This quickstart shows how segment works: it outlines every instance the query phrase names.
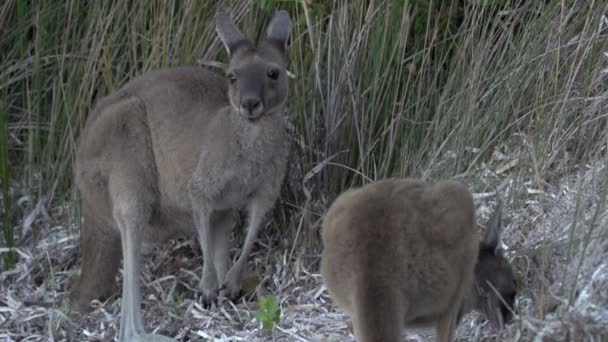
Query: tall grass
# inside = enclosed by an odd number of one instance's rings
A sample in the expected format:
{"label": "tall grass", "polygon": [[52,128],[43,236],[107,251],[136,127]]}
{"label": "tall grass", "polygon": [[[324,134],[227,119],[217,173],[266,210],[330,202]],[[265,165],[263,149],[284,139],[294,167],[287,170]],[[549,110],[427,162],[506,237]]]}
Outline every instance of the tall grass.
{"label": "tall grass", "polygon": [[[249,34],[259,37],[276,7],[288,8],[294,20],[289,69],[298,76],[292,83],[289,106],[294,146],[287,185],[278,217],[290,229],[297,229],[296,220],[316,221],[316,216],[335,194],[350,186],[393,175],[410,175],[428,178],[459,177],[475,182],[475,169],[490,158],[495,150],[520,149],[516,172],[532,172],[538,187],[590,160],[605,155],[606,117],[606,59],[602,53],[608,50],[607,27],[601,22],[607,1],[385,1],[333,2],[299,1],[185,1],[110,2],[5,0],[0,7],[0,103],[4,103],[0,132],[2,157],[4,217],[11,217],[10,197],[23,190],[47,206],[73,198],[71,167],[76,139],[93,102],[146,70],[172,65],[193,64],[200,60],[226,60],[214,30],[212,19],[219,8],[229,11]],[[4,221],[5,242],[10,244],[11,221]],[[9,179],[15,182],[15,190],[7,186]]]}
{"label": "tall grass", "polygon": [[[2,184],[2,189],[0,189],[2,196],[3,208],[5,215],[3,215],[3,227],[2,231],[4,240],[7,246],[13,247],[14,243],[14,235],[13,233],[11,215],[9,215],[11,207],[11,197],[9,189],[8,152],[8,130],[7,109],[3,102],[0,102],[0,177]],[[4,257],[4,264],[11,268],[15,262],[15,254],[10,250]]]}

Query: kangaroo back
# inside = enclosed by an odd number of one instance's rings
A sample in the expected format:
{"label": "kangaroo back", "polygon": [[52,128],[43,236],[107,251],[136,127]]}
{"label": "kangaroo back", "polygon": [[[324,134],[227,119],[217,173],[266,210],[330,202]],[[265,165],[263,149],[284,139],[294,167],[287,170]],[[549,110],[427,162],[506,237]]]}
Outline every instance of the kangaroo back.
{"label": "kangaroo back", "polygon": [[328,211],[323,221],[322,234],[324,246],[321,268],[324,280],[332,297],[340,306],[354,314],[355,333],[358,341],[399,341],[403,325],[437,324],[439,339],[443,341],[451,339],[460,307],[467,287],[471,284],[479,248],[479,237],[474,218],[474,205],[471,195],[463,185],[453,182],[442,182],[432,185],[413,179],[389,179],[347,192],[337,198]]}

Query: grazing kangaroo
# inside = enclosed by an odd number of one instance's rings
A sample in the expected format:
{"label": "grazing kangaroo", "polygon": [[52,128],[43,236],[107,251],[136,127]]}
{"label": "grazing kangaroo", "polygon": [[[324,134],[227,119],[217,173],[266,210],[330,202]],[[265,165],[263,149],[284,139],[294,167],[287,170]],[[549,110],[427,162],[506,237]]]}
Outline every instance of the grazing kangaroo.
{"label": "grazing kangaroo", "polygon": [[[110,294],[122,253],[124,261],[124,273],[119,341],[166,341],[166,337],[144,334],[139,286],[141,241],[161,242],[177,234],[198,234],[204,258],[201,286],[204,306],[208,307],[216,300],[220,289],[231,299],[237,298],[240,291],[241,276],[264,216],[276,201],[284,175],[288,154],[287,119],[285,115],[288,92],[286,45],[291,29],[291,21],[286,11],[278,11],[270,23],[266,36],[257,46],[244,36],[225,14],[217,15],[216,30],[230,56],[226,79],[199,67],[178,67],[149,72],[131,81],[116,92],[100,100],[86,122],[77,148],[75,167],[76,183],[81,192],[84,221],[81,230],[82,273],[71,295],[75,309],[86,309],[92,299],[106,296]],[[247,233],[241,255],[229,270],[229,241],[238,211],[244,208],[248,213]]]}
{"label": "grazing kangaroo", "polygon": [[512,267],[503,256],[498,246],[500,233],[501,209],[499,204],[488,224],[485,238],[480,241],[472,196],[463,185],[449,180],[432,185],[415,179],[388,179],[343,193],[332,204],[323,221],[322,234],[324,249],[322,254],[321,271],[326,285],[333,299],[338,305],[352,313],[355,336],[359,342],[384,341],[401,341],[402,327],[436,325],[438,342],[451,341],[457,324],[463,315],[474,309],[484,312],[492,322],[499,325],[510,319],[510,308],[514,302],[516,289]]}

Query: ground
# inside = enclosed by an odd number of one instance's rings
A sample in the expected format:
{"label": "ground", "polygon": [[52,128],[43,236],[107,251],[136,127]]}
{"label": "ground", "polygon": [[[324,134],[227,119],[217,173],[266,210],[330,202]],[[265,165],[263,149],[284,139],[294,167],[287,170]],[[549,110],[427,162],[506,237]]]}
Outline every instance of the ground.
{"label": "ground", "polygon": [[[586,341],[608,340],[608,214],[605,204],[607,171],[605,162],[582,166],[571,174],[562,176],[542,189],[533,188],[524,180],[514,181],[501,166],[516,167],[514,163],[498,158],[496,162],[479,170],[482,182],[492,185],[505,200],[505,224],[503,240],[508,258],[515,264],[521,289],[517,302],[517,320],[501,331],[496,331],[478,314],[468,315],[458,329],[459,340]],[[145,256],[143,300],[147,330],[188,341],[354,341],[348,322],[349,315],[333,306],[318,271],[319,255],[302,252],[274,234],[272,224],[268,224],[260,235],[256,250],[252,253],[245,287],[256,289],[239,303],[221,302],[209,311],[203,308],[195,288],[201,273],[202,258],[194,239],[178,239],[149,250]],[[115,337],[120,309],[120,291],[104,303],[94,302],[95,310],[80,318],[72,319],[66,304],[62,300],[79,265],[77,219],[69,219],[69,204],[48,214],[39,209],[36,221],[45,229],[31,229],[33,220],[26,218],[16,267],[0,273],[0,341],[82,341],[111,341]],[[266,332],[255,318],[259,296],[272,293],[282,311],[279,323],[273,332]],[[480,222],[484,222],[493,207],[497,192],[475,192]],[[432,330],[409,331],[403,338],[408,341],[434,340]],[[121,280],[120,275],[116,280],[117,287]]]}

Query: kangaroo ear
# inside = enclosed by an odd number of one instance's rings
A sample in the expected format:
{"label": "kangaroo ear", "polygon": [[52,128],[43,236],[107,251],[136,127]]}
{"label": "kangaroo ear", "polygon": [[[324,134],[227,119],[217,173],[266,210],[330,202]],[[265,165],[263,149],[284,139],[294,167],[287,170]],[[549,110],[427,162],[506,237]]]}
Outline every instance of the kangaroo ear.
{"label": "kangaroo ear", "polygon": [[238,28],[230,18],[224,12],[219,12],[216,18],[216,31],[218,35],[223,43],[228,53],[232,55],[236,47],[240,44],[247,41],[247,39]]}
{"label": "kangaroo ear", "polygon": [[482,243],[484,247],[495,251],[498,247],[499,242],[502,229],[502,201],[499,197],[495,210],[488,221],[486,225],[486,232]]}
{"label": "kangaroo ear", "polygon": [[292,28],[292,24],[288,12],[284,10],[279,10],[275,15],[271,21],[269,25],[267,30],[266,39],[275,43],[280,48],[285,51],[287,44],[287,42]]}

